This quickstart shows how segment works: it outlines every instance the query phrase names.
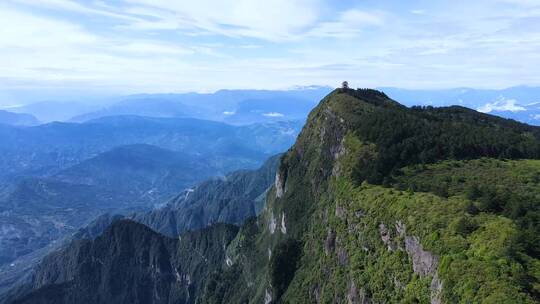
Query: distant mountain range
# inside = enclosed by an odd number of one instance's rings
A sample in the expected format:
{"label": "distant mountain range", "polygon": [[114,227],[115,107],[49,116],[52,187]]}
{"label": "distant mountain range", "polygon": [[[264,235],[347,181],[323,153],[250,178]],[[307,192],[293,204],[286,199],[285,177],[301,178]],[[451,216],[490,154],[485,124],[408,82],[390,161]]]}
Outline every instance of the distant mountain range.
{"label": "distant mountain range", "polygon": [[[28,113],[33,115],[43,122],[62,121],[66,121],[74,116],[97,110],[104,106],[102,103],[96,103],[93,99],[92,102],[64,101],[47,100],[18,106],[10,106],[7,110],[18,113]],[[115,102],[111,100],[110,102]]]}
{"label": "distant mountain range", "polygon": [[19,113],[31,113],[43,122],[60,121],[83,122],[107,116],[130,115],[169,118],[174,117],[193,118],[226,122],[233,124],[247,124],[263,122],[283,121],[305,119],[310,110],[317,104],[315,103],[332,89],[328,87],[309,86],[311,87],[301,87],[289,90],[221,90],[214,93],[144,94],[110,97],[99,100],[89,96],[87,102],[82,95],[72,102],[66,101],[45,101],[19,106],[12,106],[8,110]]}
{"label": "distant mountain range", "polygon": [[208,94],[189,93],[185,94],[148,94],[128,96],[121,101],[99,110],[73,117],[72,121],[79,122],[106,116],[119,115],[137,115],[157,117],[188,117],[226,122],[234,124],[247,124],[261,122],[281,121],[305,119],[310,110],[316,105],[314,101],[319,99],[331,90],[326,87],[311,87],[284,91],[245,90],[223,90]]}
{"label": "distant mountain range", "polygon": [[[187,117],[226,122],[234,124],[292,120],[304,120],[311,109],[316,106],[315,100],[319,100],[331,91],[330,87],[309,86],[288,90],[221,90],[214,93],[152,94],[143,94],[105,98],[99,102],[90,97],[86,103],[83,96],[72,102],[62,101],[47,101],[16,107],[11,107],[9,111],[34,114],[41,122],[66,121],[81,122],[106,116],[129,115],[160,117]],[[540,111],[538,103],[540,99],[540,87],[518,86],[504,89],[480,89],[466,88],[423,90],[384,87],[378,88],[391,97],[401,101],[407,106],[420,105],[445,106],[460,105],[484,112],[533,124],[540,124]]]}
{"label": "distant mountain range", "polygon": [[52,176],[57,181],[86,185],[103,189],[114,190],[119,196],[110,199],[117,204],[124,202],[131,204],[143,203],[149,205],[162,201],[184,189],[193,185],[197,182],[218,174],[223,174],[227,168],[221,167],[221,160],[216,160],[211,157],[202,159],[202,155],[192,155],[181,152],[176,152],[145,144],[133,144],[135,145],[122,146],[114,148],[57,173]]}
{"label": "distant mountain range", "polygon": [[442,106],[459,105],[474,109],[478,111],[516,120],[535,125],[540,125],[540,87],[517,86],[504,89],[495,90],[483,89],[461,88],[442,90],[411,90],[387,87],[378,88],[391,97],[402,102],[407,106],[420,105]]}
{"label": "distant mountain range", "polygon": [[0,238],[0,265],[11,262],[18,257],[28,254],[68,235],[104,213],[127,213],[139,210],[148,210],[174,196],[181,191],[223,170],[221,164],[183,153],[166,150],[150,145],[139,144],[118,147],[47,177],[36,177],[22,178],[3,191],[3,196],[0,200]]}
{"label": "distant mountain range", "polygon": [[294,141],[302,125],[302,121],[269,123],[260,125],[234,126],[222,123],[188,118],[156,118],[133,116],[116,116],[102,118],[82,123],[51,123],[29,128],[19,128],[0,124],[0,180],[17,175],[27,175],[38,176],[49,175],[119,146],[137,144],[147,144],[174,151],[206,157],[206,161],[216,163],[216,167],[222,168],[215,174],[222,174],[236,169],[256,167],[269,156],[286,150]]}
{"label": "distant mountain range", "polygon": [[[109,116],[82,123],[52,123],[31,127],[0,125],[0,252],[0,265],[9,265],[22,256],[35,257],[35,253],[42,251],[105,213],[126,215],[136,211],[147,211],[166,203],[168,199],[210,177],[224,176],[231,171],[258,167],[270,156],[287,150],[294,141],[303,122],[275,122],[242,126],[234,126],[217,122],[184,118],[156,118],[133,116]],[[242,219],[247,215],[254,215],[253,208],[247,210],[230,210],[230,218]]]}
{"label": "distant mountain range", "polygon": [[4,124],[16,126],[32,126],[37,125],[40,123],[36,117],[30,114],[20,113],[15,113],[2,110],[0,110],[0,124]]}

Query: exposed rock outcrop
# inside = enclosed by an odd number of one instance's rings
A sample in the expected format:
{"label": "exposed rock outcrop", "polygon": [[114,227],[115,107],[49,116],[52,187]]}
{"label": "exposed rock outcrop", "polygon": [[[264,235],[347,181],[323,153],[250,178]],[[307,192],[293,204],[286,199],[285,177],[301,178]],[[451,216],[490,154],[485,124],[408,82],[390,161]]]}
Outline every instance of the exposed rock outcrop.
{"label": "exposed rock outcrop", "polygon": [[330,230],[329,230],[327,234],[327,235],[324,246],[325,254],[328,255],[332,252],[333,252],[335,248],[336,238],[336,234],[334,231]]}
{"label": "exposed rock outcrop", "polygon": [[279,170],[276,174],[275,181],[274,185],[276,190],[276,196],[277,198],[281,198],[285,192],[285,181],[283,175]]}
{"label": "exposed rock outcrop", "polygon": [[338,247],[336,251],[338,262],[341,266],[345,266],[348,265],[349,257],[348,252],[342,247]]}
{"label": "exposed rock outcrop", "polygon": [[268,225],[270,234],[274,234],[277,227],[277,223],[276,219],[272,213],[270,219],[270,220]]}
{"label": "exposed rock outcrop", "polygon": [[440,304],[441,302],[442,281],[439,280],[437,272],[438,264],[438,257],[430,252],[424,250],[417,237],[406,236],[405,239],[405,249],[412,261],[413,265],[413,271],[422,277],[431,276],[432,280],[430,287],[431,291],[431,304]]}
{"label": "exposed rock outcrop", "polygon": [[283,211],[281,219],[281,223],[280,230],[282,234],[286,234],[287,232],[287,230],[285,220],[285,214]]}
{"label": "exposed rock outcrop", "polygon": [[265,290],[264,304],[268,304],[272,303],[272,296],[268,289]]}
{"label": "exposed rock outcrop", "polygon": [[436,273],[438,265],[438,258],[434,255],[429,252],[424,250],[417,237],[412,236],[406,236],[405,239],[405,249],[408,254],[411,258],[413,264],[413,268],[414,272],[422,276],[433,275]]}
{"label": "exposed rock outcrop", "polygon": [[335,216],[342,220],[344,220],[346,216],[345,210],[344,208],[340,206],[336,203]]}
{"label": "exposed rock outcrop", "polygon": [[385,224],[383,223],[382,222],[379,226],[379,231],[381,238],[381,239],[383,242],[387,247],[388,251],[394,251],[396,246],[395,245],[392,239],[391,230],[387,228]]}
{"label": "exposed rock outcrop", "polygon": [[349,284],[347,296],[347,303],[350,304],[369,304],[370,302],[369,298],[365,295],[365,292],[363,288],[358,288],[355,283],[352,279]]}
{"label": "exposed rock outcrop", "polygon": [[[443,283],[438,277],[437,268],[438,270],[438,257],[430,252],[423,249],[423,248],[418,237],[414,236],[408,236],[406,226],[402,221],[399,220],[394,224],[395,232],[383,223],[379,223],[379,232],[382,241],[386,246],[388,251],[393,251],[397,250],[406,252],[411,260],[413,265],[413,271],[421,277],[432,276],[432,281],[430,285],[431,295],[431,304],[441,304],[441,292],[443,287]],[[394,278],[394,284],[398,289],[401,283]]]}

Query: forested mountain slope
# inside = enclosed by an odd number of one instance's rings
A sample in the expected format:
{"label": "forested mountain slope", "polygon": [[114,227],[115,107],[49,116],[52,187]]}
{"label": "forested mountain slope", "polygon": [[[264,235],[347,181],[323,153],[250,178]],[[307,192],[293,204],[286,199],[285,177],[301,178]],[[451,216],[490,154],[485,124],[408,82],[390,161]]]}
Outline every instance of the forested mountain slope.
{"label": "forested mountain slope", "polygon": [[[143,225],[127,220],[122,220],[113,223],[102,235],[93,240],[84,240],[76,241],[64,251],[53,253],[45,258],[33,283],[33,287],[41,291],[21,298],[13,303],[40,303],[44,301],[50,303],[193,303],[199,298],[193,291],[199,289],[205,282],[205,276],[225,262],[225,249],[237,232],[237,228],[229,225],[217,225],[207,229],[183,235],[179,238],[169,238],[155,232]],[[50,285],[52,281],[60,284]]]}
{"label": "forested mountain slope", "polygon": [[[538,128],[456,107],[444,108],[406,108],[389,99],[382,93],[371,90],[335,90],[312,113],[297,142],[283,158],[274,189],[267,198],[267,209],[255,222],[247,223],[228,250],[234,265],[214,277],[205,290],[205,301],[210,302],[351,302],[355,303],[380,302],[475,302],[520,303],[537,301],[539,292],[538,257],[539,208],[537,175],[540,162],[536,160],[519,160],[508,162],[503,159],[539,159]],[[402,186],[435,168],[444,167],[444,159],[455,159],[456,166],[463,166],[462,176],[445,173],[446,177],[482,190],[472,195],[447,181],[446,186],[437,179],[423,178],[432,185],[423,188]],[[499,168],[498,175],[509,179],[484,179],[471,160],[485,158],[486,173]]]}
{"label": "forested mountain slope", "polygon": [[[540,298],[540,263],[538,254],[540,178],[540,129],[459,107],[437,108],[406,108],[379,91],[339,89],[329,94],[311,114],[295,145],[282,157],[274,186],[267,194],[265,210],[256,218],[245,223],[224,251],[224,260],[203,265],[204,285],[193,285],[193,300],[178,303],[318,303],[341,302],[358,303],[536,303]],[[46,261],[33,280],[32,290],[20,300],[24,303],[53,303],[52,299],[92,299],[105,304],[108,291],[96,290],[103,298],[90,298],[83,290],[107,285],[106,277],[98,280],[79,271],[81,263],[61,264],[71,276],[49,278]],[[113,303],[144,303],[136,297],[136,289],[129,290],[119,287],[123,297],[113,299]],[[126,268],[128,274],[138,268],[136,278],[143,278],[153,268],[143,263],[136,263],[134,268]],[[113,253],[99,256],[105,265],[115,258]],[[151,303],[170,303],[164,297],[153,296]],[[62,287],[76,282],[78,289]],[[198,252],[192,252],[186,259],[196,258]],[[84,248],[79,254],[86,256],[90,250]],[[110,247],[103,247],[102,252],[110,252]],[[58,255],[68,255],[69,249]],[[106,232],[102,238],[111,238]]]}

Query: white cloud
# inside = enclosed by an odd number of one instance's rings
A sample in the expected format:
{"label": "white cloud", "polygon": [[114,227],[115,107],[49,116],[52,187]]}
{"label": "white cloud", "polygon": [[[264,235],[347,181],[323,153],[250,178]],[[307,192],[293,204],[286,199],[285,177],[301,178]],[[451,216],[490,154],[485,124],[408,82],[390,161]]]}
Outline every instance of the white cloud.
{"label": "white cloud", "polygon": [[427,12],[425,10],[421,9],[413,9],[415,10],[411,10],[410,13],[417,15],[423,15]]}
{"label": "white cloud", "polygon": [[268,117],[276,118],[279,117],[283,117],[284,115],[284,114],[277,112],[271,112],[267,113],[264,113],[263,116]]}
{"label": "white cloud", "polygon": [[182,55],[193,54],[194,50],[167,43],[148,41],[132,41],[134,42],[116,43],[109,48],[109,50],[124,53],[128,53],[136,55]]}
{"label": "white cloud", "polygon": [[358,34],[367,27],[374,26],[381,26],[385,23],[383,17],[376,13],[372,13],[356,9],[351,9],[341,13],[337,21],[323,22],[311,30],[308,34],[309,36],[338,37],[351,37]]}
{"label": "white cloud", "polygon": [[526,7],[536,7],[540,6],[540,3],[537,1],[539,0],[497,0],[497,2],[503,3],[511,5],[516,5]]}
{"label": "white cloud", "polygon": [[488,113],[492,112],[493,111],[504,111],[515,112],[526,111],[526,109],[522,106],[518,105],[516,100],[514,99],[505,99],[505,98],[501,96],[496,101],[492,103],[488,103],[482,106],[477,109],[479,112]]}
{"label": "white cloud", "polygon": [[261,45],[249,44],[244,44],[246,45],[242,45],[238,46],[239,48],[248,49],[258,49],[262,47]]}
{"label": "white cloud", "polygon": [[126,2],[138,7],[131,11],[153,17],[155,20],[136,21],[131,26],[135,29],[162,29],[166,30],[181,29],[189,29],[235,37],[251,37],[277,41],[290,38],[300,31],[316,22],[319,13],[318,9],[317,0],[270,0],[266,1],[246,0],[237,0],[215,1],[208,0],[188,1],[142,0],[127,0]]}
{"label": "white cloud", "polygon": [[[0,82],[3,87],[14,84],[94,87],[98,89],[107,87],[150,92],[198,90],[207,91],[223,88],[285,88],[295,85],[339,85],[340,81],[346,79],[362,87],[379,86],[396,86],[414,88],[434,88],[463,86],[495,88],[521,84],[540,85],[540,9],[534,7],[535,1],[508,0],[446,3],[435,2],[426,7],[417,2],[401,4],[397,6],[352,2],[338,6],[327,0],[281,0],[259,1],[252,0],[196,1],[141,0],[95,1],[42,0],[0,0]],[[500,106],[494,103],[486,105],[485,110]]]}
{"label": "white cloud", "polygon": [[236,112],[234,111],[224,111],[223,114],[227,116],[231,116],[236,114]]}
{"label": "white cloud", "polygon": [[96,42],[99,38],[92,34],[84,31],[81,27],[74,24],[36,16],[5,7],[0,7],[0,47],[4,50],[10,48],[30,48],[35,51],[51,48],[62,47],[74,45],[91,45]]}
{"label": "white cloud", "polygon": [[37,1],[33,0],[8,0],[6,1],[45,8],[75,12],[88,15],[98,15],[120,19],[133,20],[137,19],[128,15],[111,11],[113,8],[108,6],[103,3],[99,2],[93,2],[98,5],[95,7],[86,6],[70,0],[41,0]]}
{"label": "white cloud", "polygon": [[177,83],[177,74],[182,71],[188,71],[194,68],[180,60],[196,52],[201,53],[207,49],[196,46],[184,46],[166,41],[132,38],[114,37],[98,35],[75,23],[36,15],[8,6],[0,5],[0,79],[11,79],[13,83],[22,83],[37,82],[42,86],[51,84],[69,86],[75,83],[82,86],[89,85],[104,87],[126,86],[157,87],[162,83],[171,88],[173,83]]}

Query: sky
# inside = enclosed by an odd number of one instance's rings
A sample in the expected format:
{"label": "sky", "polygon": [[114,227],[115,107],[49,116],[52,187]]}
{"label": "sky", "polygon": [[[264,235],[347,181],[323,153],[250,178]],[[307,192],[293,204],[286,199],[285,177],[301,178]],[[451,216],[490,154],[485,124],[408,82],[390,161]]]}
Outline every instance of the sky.
{"label": "sky", "polygon": [[126,0],[104,1],[38,0],[1,0],[0,5],[0,92],[17,90],[125,93],[185,92],[192,91],[206,92],[226,88],[284,89],[296,86],[319,85],[337,86],[344,79],[356,87],[374,87],[389,86],[416,89],[463,87],[486,88],[500,88],[518,85],[540,85],[540,0],[413,1],[235,0]]}

